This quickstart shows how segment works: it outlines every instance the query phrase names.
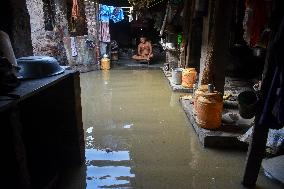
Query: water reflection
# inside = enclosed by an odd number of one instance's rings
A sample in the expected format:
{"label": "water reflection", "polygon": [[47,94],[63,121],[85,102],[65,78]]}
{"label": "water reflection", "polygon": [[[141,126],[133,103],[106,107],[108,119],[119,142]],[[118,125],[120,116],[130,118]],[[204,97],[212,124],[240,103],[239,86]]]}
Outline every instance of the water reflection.
{"label": "water reflection", "polygon": [[87,189],[102,188],[121,188],[130,187],[130,179],[134,177],[135,175],[131,173],[131,169],[130,167],[118,166],[106,166],[102,167],[94,166],[88,166],[87,171],[87,176],[88,174],[87,181]]}
{"label": "water reflection", "polygon": [[126,161],[130,160],[129,151],[111,151],[111,149],[107,150],[90,149],[86,149],[85,155],[86,157],[86,161],[99,160],[117,161]]}
{"label": "water reflection", "polygon": [[113,188],[130,187],[130,179],[135,177],[135,175],[131,173],[131,166],[115,166],[113,165],[123,161],[130,161],[129,151],[111,151],[111,149],[102,150],[94,149],[86,149],[86,154],[87,176],[87,189],[102,188]]}
{"label": "water reflection", "polygon": [[91,134],[93,131],[93,127],[89,127],[86,131],[86,133]]}
{"label": "water reflection", "polygon": [[[129,163],[130,159],[129,151],[114,151],[110,148],[106,148],[102,150],[100,149],[95,149],[94,146],[93,127],[86,128],[86,148],[85,152],[86,160],[87,172],[86,170],[87,178],[86,182],[87,186],[86,189],[105,188],[128,188],[131,186],[130,182],[131,178],[135,178],[135,175],[131,173],[131,168]],[[124,125],[128,127],[132,125]]]}
{"label": "water reflection", "polygon": [[127,124],[123,126],[123,128],[128,129],[129,129],[135,125],[133,124]]}

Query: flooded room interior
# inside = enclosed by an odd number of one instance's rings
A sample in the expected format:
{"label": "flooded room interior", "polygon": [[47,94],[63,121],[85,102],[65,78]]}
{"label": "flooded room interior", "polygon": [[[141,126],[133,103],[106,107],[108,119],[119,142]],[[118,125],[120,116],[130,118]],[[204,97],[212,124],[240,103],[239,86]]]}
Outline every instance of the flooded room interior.
{"label": "flooded room interior", "polygon": [[284,185],[284,58],[284,2],[279,0],[94,0],[3,0],[0,9],[0,124],[3,128],[1,140],[2,150],[2,186],[7,189],[98,189],[102,188],[129,189],[282,189]]}

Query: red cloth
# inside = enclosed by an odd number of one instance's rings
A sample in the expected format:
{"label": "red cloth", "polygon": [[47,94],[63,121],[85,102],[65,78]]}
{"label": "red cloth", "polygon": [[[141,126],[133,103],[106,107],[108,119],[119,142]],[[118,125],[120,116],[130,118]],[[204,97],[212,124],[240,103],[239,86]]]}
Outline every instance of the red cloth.
{"label": "red cloth", "polygon": [[247,29],[250,36],[250,46],[256,46],[259,41],[260,39],[261,41],[261,37],[268,19],[268,16],[270,9],[271,2],[266,0],[247,0],[246,3],[246,7],[252,9],[253,12],[250,18],[249,19]]}
{"label": "red cloth", "polygon": [[79,10],[78,1],[77,0],[73,0],[72,13],[72,18],[75,20],[77,20],[79,16]]}

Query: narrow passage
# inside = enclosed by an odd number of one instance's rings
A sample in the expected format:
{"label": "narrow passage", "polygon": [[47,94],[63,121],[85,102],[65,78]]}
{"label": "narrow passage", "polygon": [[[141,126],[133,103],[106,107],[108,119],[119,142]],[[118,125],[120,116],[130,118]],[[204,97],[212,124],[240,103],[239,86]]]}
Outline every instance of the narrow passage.
{"label": "narrow passage", "polygon": [[[216,188],[233,189],[242,188],[241,183],[246,154],[245,152],[205,149],[200,145],[195,134],[178,102],[180,94],[171,92],[161,71],[147,70],[110,70],[112,71],[92,72],[86,73],[81,75],[83,118],[85,132],[87,165],[86,170],[86,189],[103,188],[129,188],[162,189],[199,189]],[[278,189],[270,180],[260,174],[258,184],[262,189]],[[76,187],[76,183],[72,183],[69,188]]]}

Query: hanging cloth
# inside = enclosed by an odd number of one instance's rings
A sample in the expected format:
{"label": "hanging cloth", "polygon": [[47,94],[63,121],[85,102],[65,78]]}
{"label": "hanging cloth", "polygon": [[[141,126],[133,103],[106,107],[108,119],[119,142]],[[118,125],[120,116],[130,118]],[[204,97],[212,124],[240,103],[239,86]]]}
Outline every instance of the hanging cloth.
{"label": "hanging cloth", "polygon": [[77,20],[79,16],[79,10],[78,1],[77,0],[73,0],[72,13],[72,18],[75,20]]}
{"label": "hanging cloth", "polygon": [[100,22],[99,38],[101,42],[109,42],[111,41],[110,38],[109,26],[109,22]]}
{"label": "hanging cloth", "polygon": [[71,49],[72,57],[76,57],[78,54],[76,45],[76,41],[75,37],[70,37],[71,39]]}
{"label": "hanging cloth", "polygon": [[122,8],[118,7],[109,6],[105,5],[100,5],[100,21],[105,22],[109,22],[110,19],[113,20],[114,23],[120,22],[120,21],[124,20],[124,14]]}
{"label": "hanging cloth", "polygon": [[114,9],[114,8],[113,6],[101,5],[100,4],[99,13],[100,17],[100,21],[105,22],[109,22],[110,16],[112,13]]}
{"label": "hanging cloth", "polygon": [[271,5],[271,1],[263,0],[247,0],[246,3],[246,8],[244,20],[243,24],[244,32],[244,38],[249,45],[253,47],[258,45],[258,43],[262,42],[263,35],[262,35],[269,16],[269,12]]}
{"label": "hanging cloth", "polygon": [[124,14],[122,8],[115,7],[112,12],[110,16],[110,19],[112,19],[114,23],[120,22],[120,21],[124,20]]}

